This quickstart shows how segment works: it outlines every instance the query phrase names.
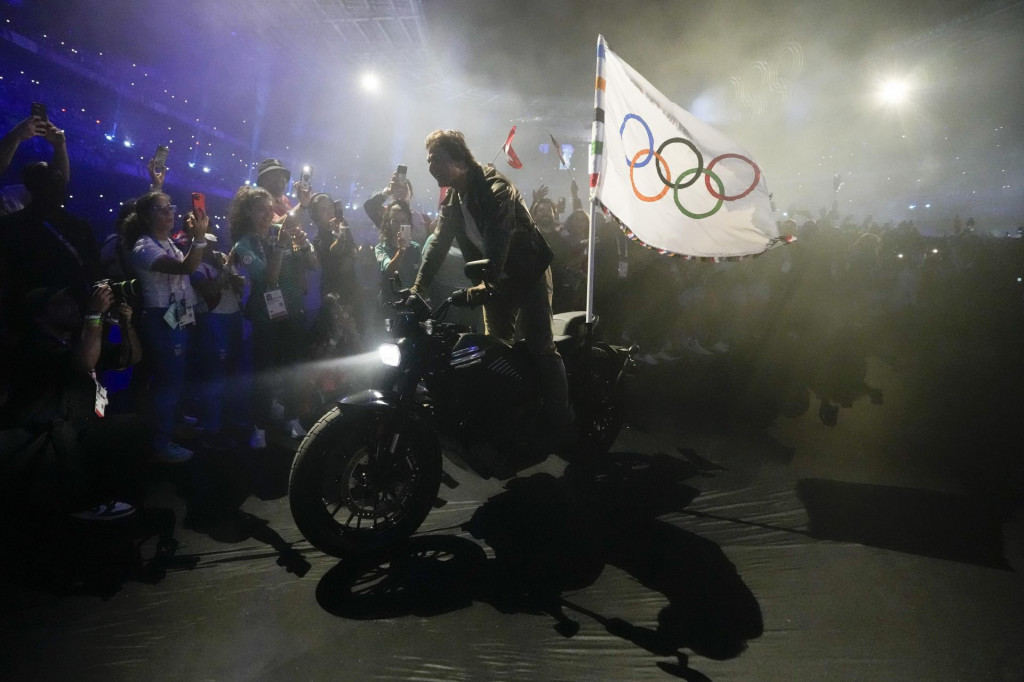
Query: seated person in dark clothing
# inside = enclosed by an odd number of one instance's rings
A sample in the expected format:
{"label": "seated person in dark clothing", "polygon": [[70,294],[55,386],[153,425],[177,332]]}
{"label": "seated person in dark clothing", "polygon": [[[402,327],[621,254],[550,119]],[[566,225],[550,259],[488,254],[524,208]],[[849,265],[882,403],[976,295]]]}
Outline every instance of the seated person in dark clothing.
{"label": "seated person in dark clothing", "polygon": [[[26,296],[27,329],[16,351],[17,362],[10,369],[8,398],[0,414],[0,480],[3,484],[5,499],[16,500],[17,508],[36,513],[69,513],[85,520],[105,520],[129,515],[134,509],[132,503],[117,500],[133,499],[134,475],[146,441],[145,431],[133,415],[106,415],[105,392],[95,378],[103,351],[103,317],[114,306],[114,295],[108,286],[96,286],[91,295],[84,315],[68,289],[36,288]],[[123,328],[130,329],[130,310],[123,305],[119,309]]]}

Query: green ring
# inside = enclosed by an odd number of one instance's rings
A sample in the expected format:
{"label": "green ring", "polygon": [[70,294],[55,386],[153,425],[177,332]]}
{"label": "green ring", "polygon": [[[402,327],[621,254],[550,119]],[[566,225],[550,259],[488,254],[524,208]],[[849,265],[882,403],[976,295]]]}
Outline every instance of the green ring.
{"label": "green ring", "polygon": [[[692,213],[686,209],[680,204],[678,196],[679,190],[674,188],[673,195],[675,203],[679,210],[685,215],[696,220],[702,219],[710,216],[716,213],[722,206],[724,202],[723,199],[719,198],[716,205],[706,213],[700,214]],[[681,173],[675,181],[674,186],[678,186],[683,178],[693,173],[703,173],[714,180],[718,186],[720,195],[724,194],[724,185],[720,178],[714,173],[706,168],[692,168]]]}

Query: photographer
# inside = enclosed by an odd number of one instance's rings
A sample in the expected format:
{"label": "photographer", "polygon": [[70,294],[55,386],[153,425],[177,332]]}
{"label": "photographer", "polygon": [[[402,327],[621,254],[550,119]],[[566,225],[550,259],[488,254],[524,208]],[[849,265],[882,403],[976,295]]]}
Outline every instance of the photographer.
{"label": "photographer", "polygon": [[99,283],[93,290],[84,314],[68,289],[36,288],[26,296],[26,333],[18,349],[19,362],[11,370],[10,397],[4,407],[0,434],[5,495],[21,498],[14,508],[69,513],[84,520],[107,520],[131,514],[133,505],[110,499],[121,498],[135,487],[138,456],[145,442],[145,431],[134,415],[108,415],[105,390],[96,378],[109,356],[103,337],[103,317],[116,309],[120,324],[130,328],[131,309],[125,303],[115,308],[115,296],[109,286]]}

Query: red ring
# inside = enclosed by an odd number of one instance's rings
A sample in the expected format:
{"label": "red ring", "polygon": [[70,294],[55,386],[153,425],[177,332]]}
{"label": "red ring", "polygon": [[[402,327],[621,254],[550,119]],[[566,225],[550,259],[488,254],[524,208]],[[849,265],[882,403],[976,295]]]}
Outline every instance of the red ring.
{"label": "red ring", "polygon": [[745,197],[753,191],[759,183],[761,172],[757,164],[747,157],[738,154],[730,153],[726,153],[714,158],[706,167],[709,172],[718,161],[728,158],[736,158],[745,161],[750,164],[754,171],[754,179],[751,185],[742,193],[732,196],[720,194],[711,187],[711,175],[705,175],[705,182],[707,190],[714,198],[724,201],[733,201]]}

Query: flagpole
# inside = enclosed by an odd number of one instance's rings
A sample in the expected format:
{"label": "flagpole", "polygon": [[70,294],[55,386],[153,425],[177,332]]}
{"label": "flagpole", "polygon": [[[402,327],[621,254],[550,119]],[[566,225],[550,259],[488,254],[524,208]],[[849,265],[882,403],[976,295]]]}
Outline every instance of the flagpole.
{"label": "flagpole", "polygon": [[604,36],[598,35],[597,46],[594,104],[595,118],[593,123],[590,156],[590,183],[591,193],[588,241],[586,312],[586,321],[588,332],[592,329],[594,321],[595,255],[597,209],[599,200],[598,183],[601,167],[601,159],[604,125],[603,119],[605,86],[604,71]]}

